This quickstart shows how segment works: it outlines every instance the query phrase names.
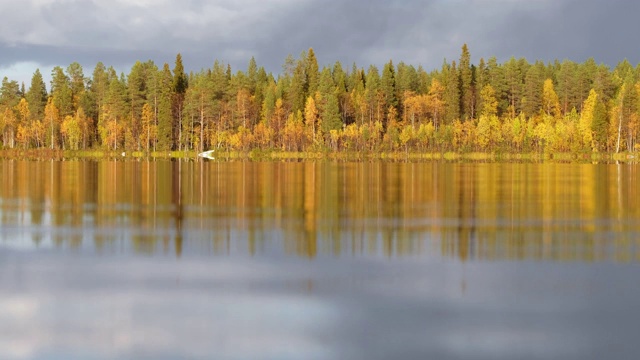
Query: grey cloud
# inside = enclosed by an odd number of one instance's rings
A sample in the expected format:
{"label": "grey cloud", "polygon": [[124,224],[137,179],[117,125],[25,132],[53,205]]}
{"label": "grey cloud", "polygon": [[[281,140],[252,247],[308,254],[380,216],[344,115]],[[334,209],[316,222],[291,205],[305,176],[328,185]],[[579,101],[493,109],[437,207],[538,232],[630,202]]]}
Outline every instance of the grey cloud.
{"label": "grey cloud", "polygon": [[287,54],[297,55],[312,46],[323,66],[338,60],[348,67],[353,61],[364,68],[370,64],[381,65],[390,59],[423,66],[427,69],[438,68],[444,59],[458,59],[463,42],[469,45],[473,61],[495,55],[501,61],[513,56],[548,61],[567,58],[581,62],[589,57],[613,66],[625,57],[635,64],[640,57],[634,50],[632,37],[640,28],[634,17],[640,10],[640,3],[621,0],[602,2],[598,0],[536,1],[501,0],[486,1],[472,0],[406,0],[402,1],[274,0],[268,1],[246,0],[230,2],[194,0],[183,1],[163,0],[73,1],[32,0],[19,3],[0,4],[0,12],[11,15],[0,24],[0,69],[19,62],[30,62],[65,66],[74,61],[80,62],[88,74],[99,60],[124,71],[136,60],[172,63],[176,53],[181,52],[188,70],[197,70],[211,66],[215,59],[230,63],[235,69],[245,69],[251,55],[269,71],[278,73]]}

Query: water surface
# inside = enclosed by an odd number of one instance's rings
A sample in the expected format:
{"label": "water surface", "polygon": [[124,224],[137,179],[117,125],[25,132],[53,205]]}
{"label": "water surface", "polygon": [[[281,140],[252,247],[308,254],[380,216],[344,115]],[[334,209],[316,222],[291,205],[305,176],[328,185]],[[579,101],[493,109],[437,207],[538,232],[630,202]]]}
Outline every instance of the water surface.
{"label": "water surface", "polygon": [[147,358],[310,359],[466,358],[481,359],[571,359],[632,358],[639,353],[640,313],[636,308],[640,300],[640,208],[637,165],[335,162],[95,161],[0,161],[0,358],[129,359]]}

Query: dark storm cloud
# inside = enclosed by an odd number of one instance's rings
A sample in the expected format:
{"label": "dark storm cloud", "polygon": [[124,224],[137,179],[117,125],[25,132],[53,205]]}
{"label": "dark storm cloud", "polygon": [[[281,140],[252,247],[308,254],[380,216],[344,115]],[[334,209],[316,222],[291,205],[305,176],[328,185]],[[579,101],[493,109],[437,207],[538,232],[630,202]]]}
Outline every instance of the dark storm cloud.
{"label": "dark storm cloud", "polygon": [[640,30],[640,24],[637,20],[637,16],[640,12],[640,2],[621,0],[604,1],[592,0],[583,1],[572,0],[570,1],[559,1],[548,8],[542,8],[532,12],[518,12],[506,17],[502,27],[494,29],[492,34],[495,39],[501,39],[487,49],[501,58],[513,56],[547,60],[560,59],[568,59],[580,62],[592,57],[597,61],[612,66],[626,58],[634,64],[640,62],[640,48],[633,39]]}
{"label": "dark storm cloud", "polygon": [[469,45],[473,61],[495,55],[501,62],[512,56],[549,61],[566,58],[579,61],[593,56],[596,61],[614,65],[625,57],[635,64],[640,57],[632,39],[640,27],[634,18],[640,11],[640,3],[622,0],[568,0],[564,1],[470,0],[339,1],[335,0],[242,0],[231,2],[195,0],[115,0],[111,1],[55,0],[29,0],[21,2],[4,2],[0,7],[0,13],[9,14],[0,24],[0,72],[21,63],[65,66],[74,61],[81,63],[88,75],[99,60],[124,72],[137,60],[153,60],[160,64],[173,61],[176,53],[181,52],[187,69],[196,70],[211,66],[215,59],[230,63],[235,69],[245,69],[251,55],[271,72],[279,73],[287,54],[297,55],[313,46],[321,65],[329,65],[338,60],[348,67],[354,62],[363,67],[373,64],[380,66],[390,59],[423,66],[428,70],[439,67],[444,59],[458,59],[463,42]]}

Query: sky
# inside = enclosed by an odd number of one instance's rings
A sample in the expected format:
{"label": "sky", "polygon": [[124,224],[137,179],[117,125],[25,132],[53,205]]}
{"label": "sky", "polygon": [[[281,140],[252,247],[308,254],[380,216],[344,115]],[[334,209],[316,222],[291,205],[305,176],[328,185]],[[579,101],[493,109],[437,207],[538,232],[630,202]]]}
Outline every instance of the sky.
{"label": "sky", "polygon": [[455,60],[459,58],[461,45],[467,42],[474,64],[481,58],[496,56],[500,62],[513,57],[547,61],[568,59],[581,62],[591,57],[612,67],[625,58],[635,65],[640,61],[640,49],[634,37],[640,32],[640,23],[635,19],[640,12],[640,2],[631,0],[356,0],[349,1],[326,0],[0,0],[0,14],[4,15],[0,25],[0,76],[26,83],[27,89],[33,72],[39,68],[48,84],[53,66],[67,67],[72,62],[79,62],[89,77],[98,61],[127,74],[135,61],[153,60],[160,66],[167,61],[173,69],[176,54],[181,52],[186,71],[210,68],[216,59],[231,65],[234,70],[245,70],[252,55],[258,64],[277,75],[288,54],[298,57],[302,51],[313,48],[321,65],[330,65],[338,60],[349,69],[354,62],[360,67],[379,66],[391,60],[424,67],[428,71],[440,67],[444,59]]}

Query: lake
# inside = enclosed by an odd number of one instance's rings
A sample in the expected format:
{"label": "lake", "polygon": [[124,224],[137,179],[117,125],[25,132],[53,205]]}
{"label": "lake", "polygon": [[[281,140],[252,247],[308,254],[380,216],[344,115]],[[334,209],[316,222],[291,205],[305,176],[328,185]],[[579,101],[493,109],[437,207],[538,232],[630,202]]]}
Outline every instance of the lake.
{"label": "lake", "polygon": [[25,161],[0,159],[0,359],[405,359],[629,359],[640,355],[640,182],[638,165],[618,164],[451,163],[347,162],[323,161],[287,162],[140,160]]}

